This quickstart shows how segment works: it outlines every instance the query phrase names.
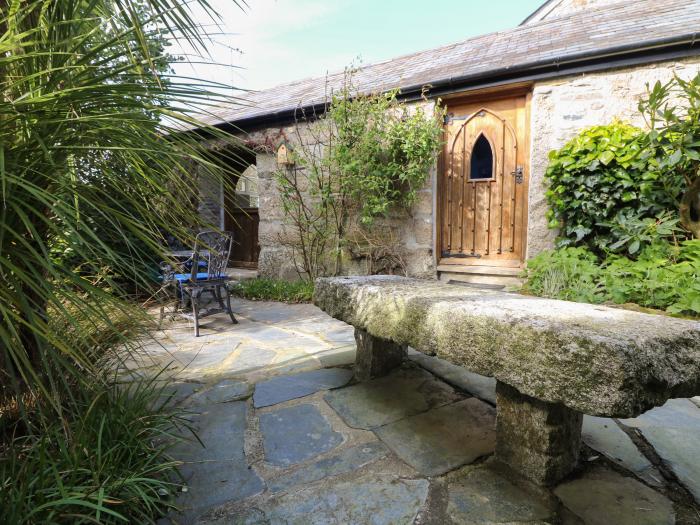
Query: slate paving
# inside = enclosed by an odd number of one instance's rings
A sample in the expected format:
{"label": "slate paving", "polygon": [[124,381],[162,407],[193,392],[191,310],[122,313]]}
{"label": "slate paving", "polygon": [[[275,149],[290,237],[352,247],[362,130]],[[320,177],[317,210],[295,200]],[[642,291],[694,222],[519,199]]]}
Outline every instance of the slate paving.
{"label": "slate paving", "polygon": [[647,458],[640,452],[629,437],[614,420],[607,418],[584,416],[582,432],[582,440],[594,450],[599,451],[607,457],[652,485],[659,486],[663,484],[663,477]]}
{"label": "slate paving", "polygon": [[450,387],[427,372],[418,368],[404,367],[384,378],[354,385],[327,393],[325,399],[347,424],[354,428],[373,429],[453,402],[463,398]]}
{"label": "slate paving", "polygon": [[586,524],[595,525],[672,525],[675,521],[675,513],[671,502],[665,497],[631,477],[624,477],[616,472],[603,469],[595,469],[580,478],[561,485],[554,490],[555,495],[577,516]]}
{"label": "slate paving", "polygon": [[483,467],[481,468],[468,468],[465,472],[461,472],[449,481],[447,514],[454,523],[515,523],[548,522],[555,517],[552,502],[535,493],[522,488],[511,481],[502,474]]}
{"label": "slate paving", "polygon": [[376,434],[403,460],[423,475],[432,476],[442,474],[465,464],[469,464],[483,456],[490,455],[495,450],[495,408],[475,398],[471,398],[376,428]]}
{"label": "slate paving", "polygon": [[687,399],[671,399],[664,406],[655,408],[636,418],[622,420],[622,424],[638,428],[662,459],[673,471],[678,478],[694,496],[696,500],[700,501],[700,411],[694,403]]}
{"label": "slate paving", "polygon": [[314,405],[303,404],[259,415],[260,429],[262,435],[266,461],[274,465],[281,466],[295,465],[332,449],[341,443],[343,439],[341,434],[333,430],[327,421]]}
{"label": "slate paving", "polygon": [[[233,308],[241,322],[233,327],[224,316],[207,318],[202,337],[195,340],[187,323],[170,323],[150,349],[147,362],[133,364],[128,376],[150,377],[167,365],[167,386],[164,397],[194,413],[191,420],[204,446],[192,439],[177,445],[171,453],[181,463],[186,489],[178,494],[177,503],[183,510],[160,521],[175,524],[422,524],[561,523],[565,525],[675,523],[689,525],[700,524],[700,504],[674,492],[679,483],[698,499],[700,414],[697,400],[674,400],[637,418],[619,421],[585,416],[582,441],[595,452],[584,455],[581,469],[552,490],[535,488],[503,470],[494,460],[495,382],[430,356],[410,352],[408,362],[387,376],[359,384],[351,378],[355,352],[353,328],[330,318],[311,305],[289,305],[235,300]],[[663,469],[649,452],[637,447],[644,440],[664,462]],[[665,478],[672,471],[675,480]]]}
{"label": "slate paving", "polygon": [[253,400],[255,408],[260,408],[277,404],[289,400],[306,396],[321,390],[326,390],[343,386],[349,382],[352,377],[352,371],[347,369],[330,368],[317,370],[286,376],[281,376],[257,383]]}

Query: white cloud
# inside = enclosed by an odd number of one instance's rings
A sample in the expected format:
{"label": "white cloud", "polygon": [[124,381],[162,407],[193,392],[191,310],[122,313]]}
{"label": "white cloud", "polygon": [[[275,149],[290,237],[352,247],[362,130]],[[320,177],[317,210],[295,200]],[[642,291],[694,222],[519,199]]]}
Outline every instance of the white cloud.
{"label": "white cloud", "polygon": [[232,0],[210,0],[211,4],[221,18],[221,26],[217,29],[204,12],[197,11],[195,15],[211,34],[211,42],[207,44],[207,51],[210,57],[192,57],[192,50],[186,45],[175,45],[172,49],[173,54],[189,54],[193,62],[204,61],[208,63],[179,64],[176,69],[177,74],[249,89],[259,89],[305,77],[325,74],[325,70],[339,70],[355,57],[321,48],[313,50],[314,55],[309,57],[309,51],[297,42],[299,35],[322,24],[349,4],[349,0],[249,0],[249,7],[243,11],[236,6]]}

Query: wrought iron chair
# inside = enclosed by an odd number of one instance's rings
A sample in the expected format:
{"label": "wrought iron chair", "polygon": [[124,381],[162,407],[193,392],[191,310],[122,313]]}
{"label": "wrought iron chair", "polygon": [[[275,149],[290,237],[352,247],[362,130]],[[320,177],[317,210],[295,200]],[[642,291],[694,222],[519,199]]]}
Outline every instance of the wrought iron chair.
{"label": "wrought iron chair", "polygon": [[[227,283],[231,280],[226,273],[226,268],[230,255],[233,239],[231,233],[226,232],[206,231],[197,235],[192,255],[189,259],[180,263],[176,267],[169,263],[162,265],[164,272],[164,281],[168,284],[175,286],[180,305],[184,312],[188,301],[191,305],[195,336],[199,337],[199,319],[220,312],[227,312],[233,324],[238,323],[231,309],[230,298]],[[219,304],[220,309],[208,309],[202,312],[202,297],[205,292],[210,292]],[[160,321],[164,318],[164,306],[162,306]],[[225,291],[226,297],[225,305],[223,297]],[[174,309],[177,313],[177,302]],[[183,271],[189,268],[189,272]]]}

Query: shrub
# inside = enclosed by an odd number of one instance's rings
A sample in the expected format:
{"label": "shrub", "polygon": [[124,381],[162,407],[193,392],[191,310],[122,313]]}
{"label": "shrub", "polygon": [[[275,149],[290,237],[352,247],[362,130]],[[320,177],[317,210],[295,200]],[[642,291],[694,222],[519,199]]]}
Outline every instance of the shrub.
{"label": "shrub", "polygon": [[619,304],[633,303],[646,307],[666,310],[670,313],[700,317],[700,240],[686,240],[678,246],[656,241],[643,248],[635,261],[623,256],[611,255],[603,263],[587,249],[568,247],[542,252],[528,262],[526,271],[527,281],[523,290],[534,295],[583,302],[597,303],[609,301]]}
{"label": "shrub", "polygon": [[528,261],[526,270],[527,282],[524,291],[540,296],[582,302],[600,303],[607,299],[600,286],[601,269],[598,263],[597,257],[586,248],[576,248],[567,247],[557,250],[544,251]]}
{"label": "shrub", "polygon": [[677,210],[685,184],[682,176],[661,169],[647,134],[640,129],[618,122],[609,125],[587,128],[558,151],[550,151],[550,163],[545,176],[549,186],[546,195],[550,208],[548,215],[550,227],[560,227],[558,246],[586,246],[598,254],[625,251],[633,255],[651,241],[641,236],[629,236],[629,229],[638,230],[657,222],[665,224],[654,232],[653,238],[672,238],[678,232],[663,213]]}
{"label": "shrub", "polygon": [[245,280],[235,284],[230,291],[246,299],[276,301],[291,303],[311,302],[314,288],[313,282],[304,280],[292,281],[264,278],[257,278],[259,279]]}

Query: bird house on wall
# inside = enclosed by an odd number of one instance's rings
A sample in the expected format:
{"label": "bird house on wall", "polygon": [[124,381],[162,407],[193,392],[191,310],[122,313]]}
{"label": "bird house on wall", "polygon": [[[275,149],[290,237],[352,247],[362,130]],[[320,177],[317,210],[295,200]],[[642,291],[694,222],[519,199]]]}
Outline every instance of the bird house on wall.
{"label": "bird house on wall", "polygon": [[291,149],[285,142],[278,147],[277,154],[277,163],[279,167],[289,167],[294,164]]}

